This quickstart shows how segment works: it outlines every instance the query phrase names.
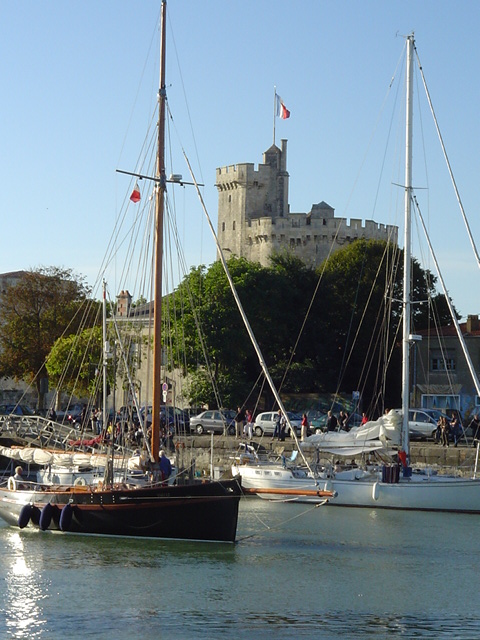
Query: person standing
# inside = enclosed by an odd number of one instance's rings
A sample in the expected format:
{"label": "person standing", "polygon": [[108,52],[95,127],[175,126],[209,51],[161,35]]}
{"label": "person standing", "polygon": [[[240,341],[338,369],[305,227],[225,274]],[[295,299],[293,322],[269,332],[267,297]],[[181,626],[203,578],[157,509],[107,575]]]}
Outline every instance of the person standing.
{"label": "person standing", "polygon": [[446,418],[442,416],[440,419],[441,421],[441,440],[442,446],[446,447],[445,446],[449,447],[449,425]]}
{"label": "person standing", "polygon": [[285,442],[287,422],[285,414],[281,413],[280,424],[280,435],[279,440],[283,442],[284,440]]}
{"label": "person standing", "polygon": [[95,433],[96,431],[96,420],[97,408],[93,406],[90,415],[90,426],[92,433]]}
{"label": "person standing", "polygon": [[252,439],[253,437],[253,415],[251,411],[247,409],[246,412],[246,422],[245,426],[244,431],[245,434],[248,439]]}
{"label": "person standing", "polygon": [[80,419],[81,427],[84,431],[86,429],[88,420],[88,412],[87,407],[84,403],[80,415]]}
{"label": "person standing", "polygon": [[437,421],[437,426],[434,437],[434,440],[436,444],[440,444],[442,440],[442,417],[438,417],[440,418]]}
{"label": "person standing", "polygon": [[328,432],[333,431],[337,429],[338,422],[336,417],[332,412],[330,409],[327,414],[326,429]]}
{"label": "person standing", "polygon": [[242,408],[241,407],[237,407],[237,413],[235,417],[235,438],[237,439],[242,437],[244,424],[245,420],[245,414]]}
{"label": "person standing", "polygon": [[308,436],[309,425],[308,420],[306,413],[304,413],[302,417],[301,428],[301,442],[305,441]]}
{"label": "person standing", "polygon": [[348,419],[348,414],[342,410],[341,409],[339,416],[339,420],[338,420],[341,431],[342,430],[348,431],[348,423],[347,425]]}
{"label": "person standing", "polygon": [[461,430],[459,421],[457,416],[455,414],[450,423],[450,432],[453,438],[455,448],[456,446],[457,448],[457,444],[460,439],[461,435]]}
{"label": "person standing", "polygon": [[103,416],[102,409],[98,408],[95,414],[96,434],[99,435],[101,434],[103,427]]}
{"label": "person standing", "polygon": [[480,436],[480,420],[478,414],[475,414],[470,423],[469,426],[471,430],[472,434],[472,446],[475,447],[478,440]]}
{"label": "person standing", "polygon": [[281,410],[279,409],[275,417],[275,421],[274,423],[275,425],[273,434],[272,439],[272,441],[276,438],[280,439],[281,421]]}

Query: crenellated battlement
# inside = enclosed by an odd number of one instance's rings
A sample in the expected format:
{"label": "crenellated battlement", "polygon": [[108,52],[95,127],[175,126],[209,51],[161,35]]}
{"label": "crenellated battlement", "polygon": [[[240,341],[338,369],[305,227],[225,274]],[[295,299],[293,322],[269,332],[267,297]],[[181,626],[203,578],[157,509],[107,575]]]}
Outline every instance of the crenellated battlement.
{"label": "crenellated battlement", "polygon": [[334,209],[324,201],[313,205],[309,213],[290,213],[288,202],[288,187],[289,175],[286,169],[287,140],[283,140],[281,149],[273,145],[263,155],[264,162],[257,167],[252,163],[230,165],[216,170],[216,185],[219,193],[218,216],[218,237],[222,248],[228,254],[235,254],[267,266],[272,253],[288,250],[308,264],[317,266],[331,253],[359,238],[398,242],[398,228],[371,220],[336,218]]}
{"label": "crenellated battlement", "polygon": [[216,169],[216,185],[219,191],[231,189],[235,188],[239,185],[253,184],[256,182],[266,182],[270,180],[271,168],[268,166],[260,164],[256,170],[253,163],[243,163]]}

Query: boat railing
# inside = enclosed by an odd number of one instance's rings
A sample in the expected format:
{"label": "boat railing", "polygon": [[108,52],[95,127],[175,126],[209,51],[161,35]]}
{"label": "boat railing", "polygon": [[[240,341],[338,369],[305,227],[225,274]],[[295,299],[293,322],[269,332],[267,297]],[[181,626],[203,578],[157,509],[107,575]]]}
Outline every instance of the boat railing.
{"label": "boat railing", "polygon": [[[25,416],[8,415],[0,417],[0,440],[15,440],[20,445],[68,451],[74,449],[79,450],[93,450],[96,448],[85,444],[89,441],[84,431],[69,425],[61,424],[40,416]],[[128,453],[131,449],[114,443],[115,452]]]}

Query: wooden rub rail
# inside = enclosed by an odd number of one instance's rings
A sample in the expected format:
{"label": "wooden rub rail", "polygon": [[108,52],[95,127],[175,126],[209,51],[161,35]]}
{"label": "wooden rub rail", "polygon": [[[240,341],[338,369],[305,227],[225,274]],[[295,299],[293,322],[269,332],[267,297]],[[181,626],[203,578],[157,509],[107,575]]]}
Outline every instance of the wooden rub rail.
{"label": "wooden rub rail", "polygon": [[335,498],[337,494],[335,491],[309,489],[269,488],[241,488],[245,494],[250,494],[254,495],[261,494],[296,496],[314,497],[331,498]]}

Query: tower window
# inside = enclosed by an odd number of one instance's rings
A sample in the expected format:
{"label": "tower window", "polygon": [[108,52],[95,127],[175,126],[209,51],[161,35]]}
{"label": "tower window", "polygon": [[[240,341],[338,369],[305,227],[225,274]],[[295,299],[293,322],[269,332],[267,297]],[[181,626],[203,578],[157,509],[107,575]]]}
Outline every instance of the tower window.
{"label": "tower window", "polygon": [[235,232],[236,226],[236,221],[233,221],[233,229]]}

